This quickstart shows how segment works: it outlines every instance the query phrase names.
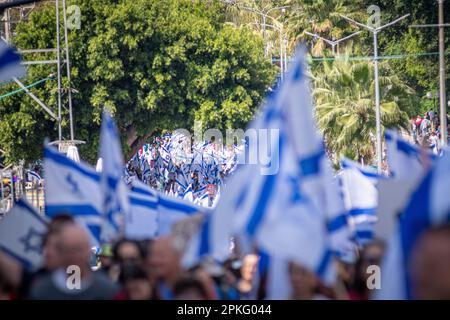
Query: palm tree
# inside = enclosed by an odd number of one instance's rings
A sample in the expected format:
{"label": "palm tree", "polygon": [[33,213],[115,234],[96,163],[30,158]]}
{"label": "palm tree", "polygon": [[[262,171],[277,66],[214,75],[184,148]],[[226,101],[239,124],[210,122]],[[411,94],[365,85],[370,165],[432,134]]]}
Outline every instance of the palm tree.
{"label": "palm tree", "polygon": [[[373,160],[374,150],[374,141],[376,130],[374,100],[374,82],[372,61],[350,61],[349,56],[342,56],[333,61],[326,61],[322,68],[316,68],[315,75],[312,75],[313,83],[313,91],[316,108],[316,116],[319,127],[323,134],[329,150],[338,158],[343,155],[359,161],[363,159],[366,164]],[[400,80],[398,76],[393,75],[386,63],[381,63],[381,73],[380,77],[382,125],[386,127],[401,128],[407,128],[408,117],[405,111],[412,100],[414,91]]]}

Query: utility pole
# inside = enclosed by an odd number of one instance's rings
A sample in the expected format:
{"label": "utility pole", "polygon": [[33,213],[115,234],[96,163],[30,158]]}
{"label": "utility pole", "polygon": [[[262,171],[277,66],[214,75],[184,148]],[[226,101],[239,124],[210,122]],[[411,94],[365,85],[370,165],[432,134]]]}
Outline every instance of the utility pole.
{"label": "utility pole", "polygon": [[350,18],[343,15],[339,15],[346,20],[356,25],[364,28],[373,33],[374,56],[373,60],[374,64],[375,88],[376,129],[376,143],[377,165],[377,169],[378,173],[382,173],[382,145],[381,122],[380,93],[379,82],[378,52],[378,33],[384,29],[395,24],[404,19],[408,17],[411,14],[407,14],[397,19],[382,26],[378,27],[373,27],[369,25],[365,25]]}
{"label": "utility pole", "polygon": [[[352,34],[343,38],[336,40],[330,40],[320,36],[317,34],[306,31],[304,33],[315,38],[319,38],[320,39],[326,43],[332,46],[332,51],[334,55],[339,54],[339,45],[340,43],[349,39],[361,33],[363,31],[359,31]],[[336,46],[338,50],[336,52]]]}
{"label": "utility pole", "polygon": [[438,0],[438,13],[439,19],[438,24],[413,25],[409,26],[413,28],[418,28],[439,27],[439,79],[440,87],[439,91],[440,103],[440,112],[441,144],[443,147],[447,146],[447,122],[446,89],[445,61],[445,42],[444,31],[445,27],[449,27],[450,25],[445,23],[444,16],[444,0]]}

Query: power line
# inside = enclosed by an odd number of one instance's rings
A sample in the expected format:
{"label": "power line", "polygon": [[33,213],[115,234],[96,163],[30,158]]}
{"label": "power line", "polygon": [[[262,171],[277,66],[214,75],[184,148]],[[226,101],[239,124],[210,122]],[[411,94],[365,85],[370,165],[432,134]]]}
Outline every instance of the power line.
{"label": "power line", "polygon": [[[25,86],[26,89],[28,89],[38,85],[49,80],[54,80],[55,78],[51,76],[37,81],[29,85]],[[0,100],[13,95],[20,92],[25,91],[25,89],[24,88],[21,88],[17,89],[2,95],[0,95]]]}

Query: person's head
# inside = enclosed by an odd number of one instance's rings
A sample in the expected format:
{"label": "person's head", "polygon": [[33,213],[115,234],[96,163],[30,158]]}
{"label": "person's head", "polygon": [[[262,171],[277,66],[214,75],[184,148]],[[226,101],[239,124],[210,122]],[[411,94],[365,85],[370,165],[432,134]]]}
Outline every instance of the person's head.
{"label": "person's head", "polygon": [[148,279],[147,275],[141,266],[132,264],[127,265],[123,266],[119,279],[119,280],[123,287],[126,295],[129,300],[148,300],[152,298],[153,294],[153,289],[151,281]]}
{"label": "person's head", "polygon": [[85,229],[79,225],[73,223],[62,226],[60,233],[59,240],[57,244],[57,253],[61,260],[61,266],[66,267],[72,265],[76,265],[82,268],[88,268],[90,260],[91,254],[90,239]]}
{"label": "person's head", "polygon": [[42,243],[42,247],[43,263],[45,268],[49,270],[54,270],[61,266],[61,260],[58,251],[57,247],[60,240],[61,231],[63,227],[69,224],[74,224],[74,219],[70,216],[65,214],[61,214],[54,217],[50,222],[46,233],[43,238]]}
{"label": "person's head", "polygon": [[112,249],[110,244],[103,244],[98,255],[100,263],[102,269],[107,270],[112,266],[113,262],[113,254]]}
{"label": "person's head", "polygon": [[361,253],[360,258],[357,264],[358,266],[358,275],[363,281],[365,283],[370,274],[367,271],[370,265],[375,265],[380,266],[381,260],[382,260],[385,248],[385,243],[380,240],[374,240],[366,244]]}
{"label": "person's head", "polygon": [[241,277],[243,280],[251,282],[252,281],[254,276],[257,271],[258,267],[259,257],[257,254],[249,254],[245,256],[244,256],[242,260],[241,273]]}
{"label": "person's head", "polygon": [[201,281],[196,278],[192,276],[184,276],[177,280],[174,286],[173,292],[176,300],[207,300],[207,294],[205,289]]}
{"label": "person's head", "polygon": [[289,264],[289,274],[291,282],[292,290],[292,295],[293,299],[312,299],[317,291],[320,283],[318,278],[315,273],[300,265],[291,261]]}
{"label": "person's head", "polygon": [[125,239],[121,239],[115,244],[113,248],[113,252],[114,258],[116,262],[122,265],[129,264],[141,263],[143,258],[138,242],[131,240]]}
{"label": "person's head", "polygon": [[173,237],[162,237],[152,242],[150,249],[150,261],[149,266],[155,278],[160,280],[173,281],[178,275],[180,271],[180,254],[174,245]]}
{"label": "person's head", "polygon": [[425,231],[420,237],[414,247],[412,255],[409,264],[409,271],[411,272],[413,296],[418,299],[450,299],[450,225],[441,226]]}

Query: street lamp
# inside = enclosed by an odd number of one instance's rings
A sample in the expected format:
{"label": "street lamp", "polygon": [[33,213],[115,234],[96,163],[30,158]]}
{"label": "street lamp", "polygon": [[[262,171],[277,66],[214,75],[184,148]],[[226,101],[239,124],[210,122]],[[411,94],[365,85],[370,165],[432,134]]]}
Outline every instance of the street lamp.
{"label": "street lamp", "polygon": [[265,55],[266,57],[268,53],[267,50],[266,27],[266,19],[269,18],[276,22],[276,23],[280,23],[277,19],[269,15],[269,13],[275,10],[281,10],[283,14],[289,6],[282,6],[274,7],[264,11],[258,10],[260,9],[250,7],[242,6],[238,6],[239,8],[256,13],[262,16],[263,20],[263,35],[265,50]]}
{"label": "street lamp", "polygon": [[[340,43],[353,37],[361,33],[363,31],[359,31],[338,40],[330,40],[322,37],[314,33],[311,33],[307,31],[304,33],[315,38],[318,38],[322,40],[328,44],[332,46],[332,51],[335,56],[337,52],[338,50],[339,52],[339,43]],[[335,49],[337,45],[337,51]]]}
{"label": "street lamp", "polygon": [[408,17],[411,14],[407,14],[393,21],[388,23],[383,26],[377,27],[373,27],[369,25],[365,25],[341,14],[340,16],[351,23],[355,24],[368,30],[373,34],[374,57],[373,59],[374,63],[375,83],[375,92],[376,114],[376,129],[377,137],[376,135],[377,165],[377,169],[379,173],[381,173],[382,167],[382,148],[381,125],[381,120],[380,97],[378,60],[378,40],[377,36],[379,32],[388,27],[391,26]]}
{"label": "street lamp", "polygon": [[436,109],[436,98],[439,96],[430,91],[426,93],[426,97],[431,100],[432,98],[433,100],[433,111],[437,110]]}

